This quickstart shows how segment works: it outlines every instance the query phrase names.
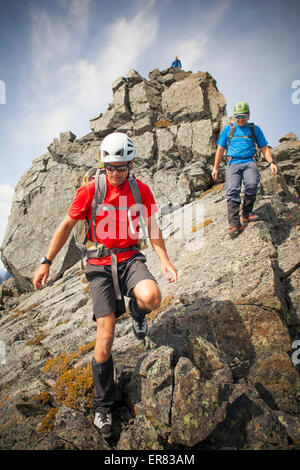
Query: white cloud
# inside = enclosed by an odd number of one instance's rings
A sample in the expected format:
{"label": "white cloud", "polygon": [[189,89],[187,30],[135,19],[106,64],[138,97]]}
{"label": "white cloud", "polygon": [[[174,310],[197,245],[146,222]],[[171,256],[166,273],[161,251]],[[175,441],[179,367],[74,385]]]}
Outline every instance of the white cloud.
{"label": "white cloud", "polygon": [[[89,119],[99,112],[104,112],[112,98],[111,84],[119,76],[128,72],[134,65],[147,48],[155,39],[157,28],[157,17],[152,11],[153,2],[149,2],[148,6],[131,18],[118,18],[103,31],[94,34],[94,50],[89,50],[88,55],[80,56],[80,43],[86,39],[85,33],[88,29],[89,16],[88,12],[89,0],[84,1],[84,6],[77,0],[72,1],[73,8],[69,7],[65,19],[59,21],[50,15],[48,11],[37,8],[31,13],[32,27],[32,68],[34,72],[35,81],[30,94],[23,95],[23,103],[26,115],[23,119],[20,134],[23,140],[31,141],[33,133],[47,145],[64,130],[71,130],[77,134],[82,130],[84,120],[86,126],[83,132],[88,132]],[[61,5],[69,5],[65,0],[61,0]]]}
{"label": "white cloud", "polygon": [[178,57],[182,59],[184,68],[186,70],[190,70],[199,69],[199,65],[201,64],[201,57],[205,51],[205,47],[208,41],[208,39],[203,32],[200,34],[195,36],[189,39],[186,39],[176,45],[173,49],[173,56],[177,55]]}

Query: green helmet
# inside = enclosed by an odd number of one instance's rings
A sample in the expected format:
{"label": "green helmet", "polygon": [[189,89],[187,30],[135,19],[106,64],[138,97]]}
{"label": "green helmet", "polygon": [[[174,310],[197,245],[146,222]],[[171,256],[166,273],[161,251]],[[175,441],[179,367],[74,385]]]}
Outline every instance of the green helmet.
{"label": "green helmet", "polygon": [[247,114],[251,111],[250,110],[248,103],[242,101],[242,102],[237,103],[234,108],[234,115],[239,114]]}

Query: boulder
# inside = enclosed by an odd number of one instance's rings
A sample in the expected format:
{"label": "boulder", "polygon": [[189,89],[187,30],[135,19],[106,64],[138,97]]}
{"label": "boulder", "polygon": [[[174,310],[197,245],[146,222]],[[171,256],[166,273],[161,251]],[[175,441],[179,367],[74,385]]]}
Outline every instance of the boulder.
{"label": "boulder", "polygon": [[293,141],[298,140],[298,137],[293,133],[291,132],[284,135],[284,136],[277,140],[281,143],[287,141]]}

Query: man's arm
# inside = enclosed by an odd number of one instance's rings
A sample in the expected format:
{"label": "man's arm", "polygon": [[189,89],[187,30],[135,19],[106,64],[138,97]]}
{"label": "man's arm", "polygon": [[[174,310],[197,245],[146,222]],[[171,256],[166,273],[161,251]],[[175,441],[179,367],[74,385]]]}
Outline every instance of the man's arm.
{"label": "man's arm", "polygon": [[151,244],[161,263],[161,268],[164,275],[167,280],[171,283],[177,281],[178,277],[177,276],[177,271],[170,261],[167,254],[164,241],[161,230],[158,226],[154,215],[150,217],[146,220],[150,240]]}
{"label": "man's arm", "polygon": [[[64,245],[66,242],[73,228],[78,221],[71,218],[67,215],[65,219],[61,223],[55,232],[51,240],[46,254],[46,258],[52,261]],[[37,290],[45,286],[47,279],[49,275],[50,268],[49,264],[41,264],[34,274],[33,281],[34,290]]]}
{"label": "man's arm", "polygon": [[212,178],[215,180],[217,180],[218,174],[218,167],[222,159],[224,152],[225,149],[219,145],[218,144],[217,150],[215,156],[215,162],[214,167],[212,173]]}
{"label": "man's arm", "polygon": [[274,176],[275,175],[278,173],[278,168],[275,163],[273,159],[272,154],[269,147],[266,145],[260,149],[263,154],[263,155],[267,161],[268,162],[271,164],[271,170]]}

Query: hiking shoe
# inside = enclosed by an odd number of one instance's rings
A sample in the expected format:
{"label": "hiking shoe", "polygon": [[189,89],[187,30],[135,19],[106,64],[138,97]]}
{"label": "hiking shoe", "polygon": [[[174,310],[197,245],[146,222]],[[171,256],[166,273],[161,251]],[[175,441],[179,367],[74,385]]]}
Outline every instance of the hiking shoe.
{"label": "hiking shoe", "polygon": [[260,220],[258,215],[254,213],[250,213],[248,217],[243,216],[243,223],[255,222],[256,221]]}
{"label": "hiking shoe", "polygon": [[98,430],[102,435],[105,439],[111,437],[112,418],[112,414],[109,412],[101,412],[99,411],[95,413],[94,424]]}
{"label": "hiking shoe", "polygon": [[147,322],[146,317],[145,318],[138,320],[132,319],[132,323],[133,329],[135,336],[139,339],[144,339],[146,335],[148,330],[148,326]]}
{"label": "hiking shoe", "polygon": [[228,231],[229,235],[231,238],[235,238],[240,234],[243,229],[243,227],[241,226],[239,227],[229,227]]}

